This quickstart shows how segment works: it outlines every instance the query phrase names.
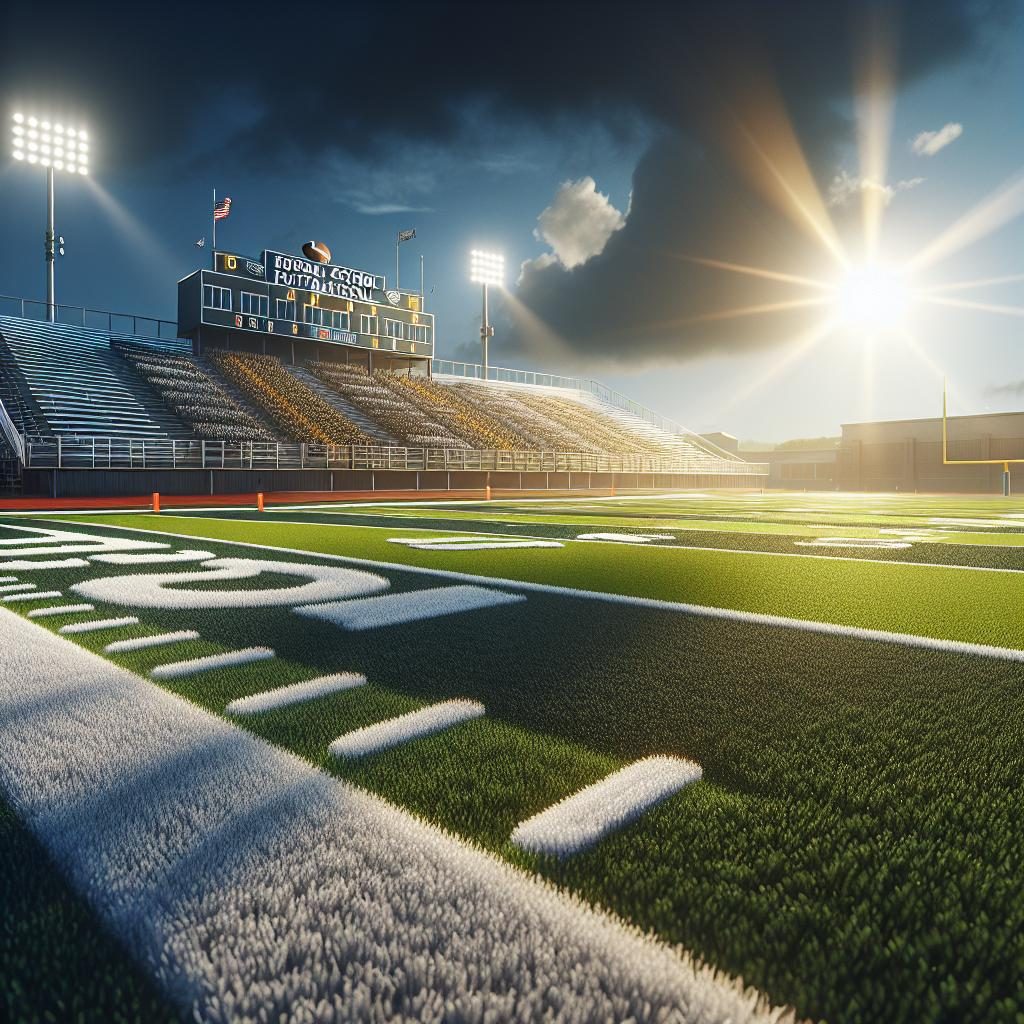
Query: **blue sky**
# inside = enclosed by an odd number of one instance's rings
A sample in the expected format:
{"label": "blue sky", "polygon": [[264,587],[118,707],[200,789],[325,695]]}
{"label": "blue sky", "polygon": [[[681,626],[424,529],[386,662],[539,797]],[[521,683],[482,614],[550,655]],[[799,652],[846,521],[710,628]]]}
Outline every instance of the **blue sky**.
{"label": "blue sky", "polygon": [[[480,294],[467,280],[470,248],[493,248],[506,254],[510,293],[535,310],[567,344],[520,338],[499,302],[492,362],[586,373],[699,430],[724,429],[743,438],[770,440],[837,433],[841,422],[933,415],[939,404],[938,368],[950,377],[958,410],[974,412],[1024,407],[1024,363],[1024,318],[1012,315],[934,306],[914,308],[907,328],[926,359],[895,336],[879,337],[869,352],[860,337],[840,332],[780,370],[793,338],[768,315],[726,322],[713,338],[695,339],[690,328],[648,330],[635,306],[606,343],[590,345],[589,322],[573,333],[573,319],[609,290],[595,275],[602,265],[630,259],[641,217],[658,221],[657,200],[673,218],[675,202],[700,208],[700,189],[680,179],[678,197],[663,188],[652,199],[659,140],[678,126],[624,76],[621,108],[606,97],[570,96],[581,76],[555,61],[549,73],[560,109],[550,113],[532,97],[538,83],[526,82],[517,108],[517,68],[505,72],[505,93],[482,97],[454,82],[441,105],[427,88],[398,93],[386,111],[375,112],[373,85],[360,97],[377,127],[374,145],[347,145],[360,124],[323,125],[331,143],[303,152],[303,139],[281,142],[267,114],[274,100],[246,88],[210,89],[209,94],[159,100],[144,156],[126,128],[134,112],[114,90],[81,93],[61,116],[88,118],[95,173],[89,181],[57,179],[57,228],[67,238],[67,255],[58,265],[58,301],[174,318],[176,281],[204,260],[194,241],[210,234],[211,188],[233,198],[232,216],[218,228],[220,246],[256,255],[264,248],[296,250],[310,237],[328,242],[337,261],[393,276],[395,231],[414,226],[418,238],[402,247],[403,285],[418,283],[418,256],[425,257],[428,305],[438,317],[438,355],[466,355],[476,346]],[[894,194],[886,210],[881,253],[895,261],[908,257],[1007,182],[1024,175],[1024,38],[1021,21],[1011,15],[962,53],[946,41],[909,81],[895,86],[887,184],[925,179]],[[0,171],[0,293],[43,298],[43,172],[9,162]],[[859,175],[852,88],[830,77],[810,117],[800,104],[812,71],[787,92],[797,133],[823,192],[835,174]],[[928,283],[1024,273],[1024,218],[1007,216],[1007,223],[928,271]],[[668,245],[683,253],[745,262],[746,253],[684,218],[657,252],[636,253],[662,268],[646,302],[658,303],[680,287],[673,315],[686,314],[693,269],[662,254]],[[783,269],[835,276],[829,257],[796,245],[796,228],[767,235],[763,251]],[[567,183],[587,182],[574,205],[566,202],[555,245],[538,237],[539,219]],[[977,302],[1024,308],[1024,282],[956,293]],[[911,139],[951,123],[962,125],[962,135],[931,157],[914,154]],[[17,68],[1,81],[12,109],[45,94]],[[745,278],[725,273],[714,301],[743,306]],[[569,269],[553,257],[579,238],[597,252]],[[700,134],[685,122],[678,134],[701,161]],[[519,266],[537,259],[538,277],[518,288]],[[602,231],[595,218],[622,225],[602,250]],[[455,109],[452,125],[433,126],[439,109]],[[635,188],[648,197],[640,211],[629,209]],[[646,157],[649,170],[638,187],[634,174]],[[84,40],[99,56],[108,42]],[[356,86],[349,79],[340,92],[350,99]],[[791,74],[778,54],[779,78]],[[518,63],[525,79],[537,69]],[[778,298],[794,294],[781,284]]]}

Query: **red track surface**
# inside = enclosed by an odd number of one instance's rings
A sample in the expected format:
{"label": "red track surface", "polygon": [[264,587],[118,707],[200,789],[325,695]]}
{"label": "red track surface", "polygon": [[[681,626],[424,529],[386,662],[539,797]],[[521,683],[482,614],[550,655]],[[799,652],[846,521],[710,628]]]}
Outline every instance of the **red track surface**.
{"label": "red track surface", "polygon": [[[484,499],[488,496],[483,488],[478,489],[418,491],[405,490],[379,491],[264,492],[264,504],[269,505],[367,501],[422,501],[433,500]],[[0,498],[0,512],[39,511],[143,510],[152,508],[152,495],[50,498],[42,497]],[[161,509],[200,507],[256,507],[256,492],[231,494],[173,495],[161,493],[159,497]],[[492,488],[492,496],[505,498],[606,496],[615,492],[606,488],[563,490],[520,491]],[[642,493],[624,491],[620,493]]]}

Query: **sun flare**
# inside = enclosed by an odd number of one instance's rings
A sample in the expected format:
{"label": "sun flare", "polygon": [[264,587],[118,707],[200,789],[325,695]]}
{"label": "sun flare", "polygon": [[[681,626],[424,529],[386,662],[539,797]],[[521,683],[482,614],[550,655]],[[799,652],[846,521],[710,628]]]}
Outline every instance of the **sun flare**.
{"label": "sun flare", "polygon": [[834,288],[833,301],[836,318],[840,326],[874,333],[897,330],[903,326],[911,303],[911,292],[907,285],[904,273],[898,269],[879,263],[870,263],[850,268]]}

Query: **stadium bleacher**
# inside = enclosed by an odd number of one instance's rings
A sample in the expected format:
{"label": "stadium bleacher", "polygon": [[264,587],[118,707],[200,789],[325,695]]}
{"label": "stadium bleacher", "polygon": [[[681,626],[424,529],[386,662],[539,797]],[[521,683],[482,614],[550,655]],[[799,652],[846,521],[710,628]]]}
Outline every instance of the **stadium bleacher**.
{"label": "stadium bleacher", "polygon": [[360,367],[333,362],[314,362],[307,364],[310,371],[322,382],[388,432],[398,443],[416,447],[435,448],[469,448],[467,441],[449,429],[422,406],[410,398],[400,386],[389,386],[388,377],[380,373],[371,374]]}
{"label": "stadium bleacher", "polygon": [[245,353],[215,351],[208,353],[212,363],[221,374],[237,386],[245,396],[261,409],[280,431],[294,441],[346,445],[373,445],[373,439],[364,434],[356,425],[289,372],[277,357]]}
{"label": "stadium bleacher", "polygon": [[124,358],[146,381],[177,416],[190,426],[193,433],[201,439],[239,441],[274,441],[275,434],[245,409],[191,357],[157,350],[150,346],[121,341],[112,344],[113,351]]}
{"label": "stadium bleacher", "polygon": [[192,436],[187,426],[139,381],[138,377],[111,350],[112,335],[108,332],[10,317],[0,317],[0,365],[5,366],[4,385],[9,398],[16,391],[18,398],[5,406],[21,432],[46,436],[75,435],[144,438],[181,438]]}

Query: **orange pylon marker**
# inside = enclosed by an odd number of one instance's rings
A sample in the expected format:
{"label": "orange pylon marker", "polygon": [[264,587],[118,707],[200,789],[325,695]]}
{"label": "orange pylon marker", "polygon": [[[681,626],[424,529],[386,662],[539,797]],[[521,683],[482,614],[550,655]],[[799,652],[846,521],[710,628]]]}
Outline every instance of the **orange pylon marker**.
{"label": "orange pylon marker", "polygon": [[264,497],[262,492],[258,492],[256,496],[256,501],[257,509],[260,513],[264,511]]}
{"label": "orange pylon marker", "polygon": [[616,489],[614,485],[615,484],[612,484],[610,490],[610,496],[615,498],[616,494]]}
{"label": "orange pylon marker", "polygon": [[159,514],[161,510],[160,507],[160,497],[159,492],[152,492],[152,506],[154,514]]}
{"label": "orange pylon marker", "polygon": [[488,483],[485,487],[485,500],[490,501],[491,499],[491,487]]}

